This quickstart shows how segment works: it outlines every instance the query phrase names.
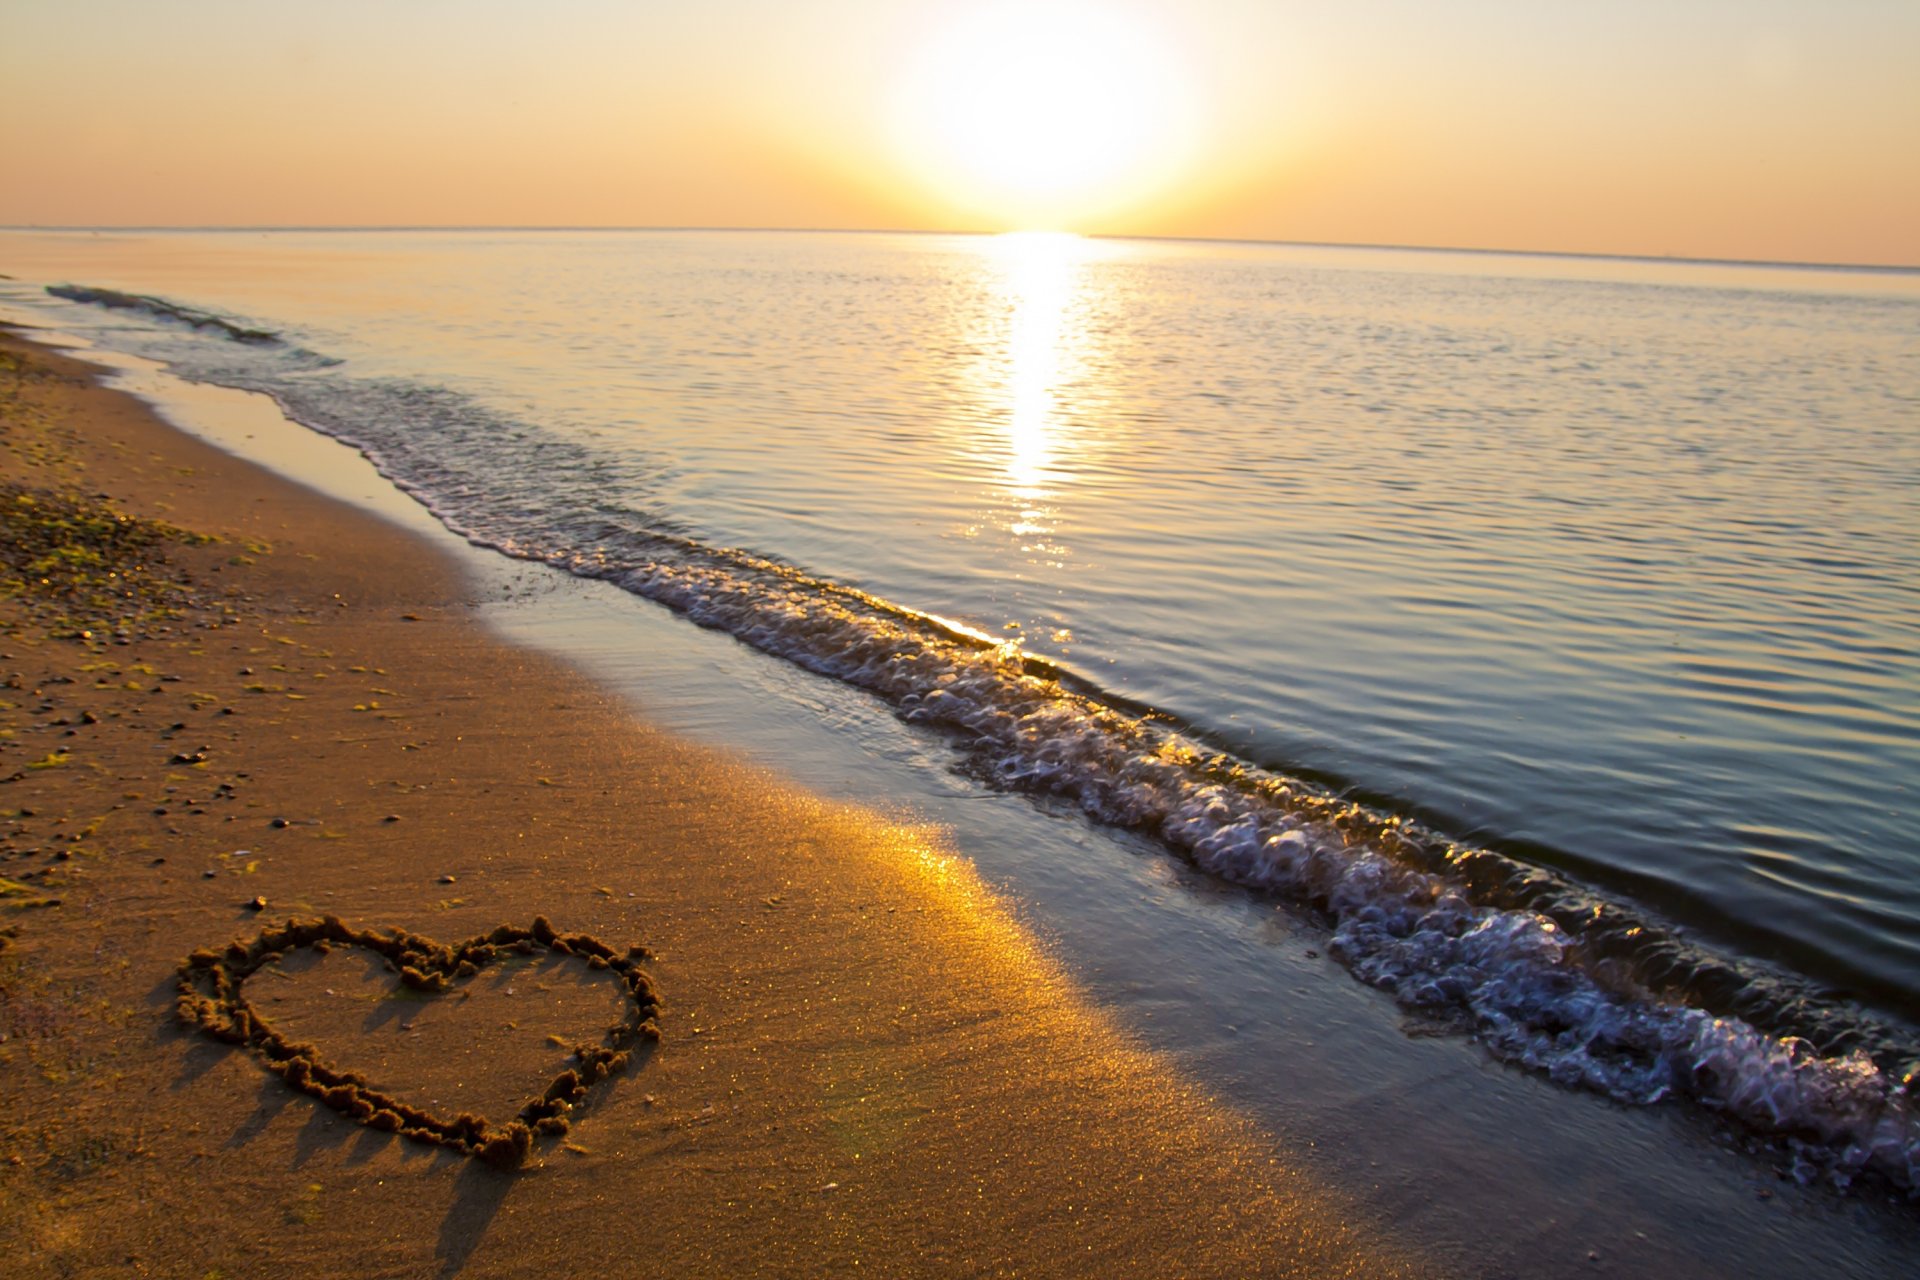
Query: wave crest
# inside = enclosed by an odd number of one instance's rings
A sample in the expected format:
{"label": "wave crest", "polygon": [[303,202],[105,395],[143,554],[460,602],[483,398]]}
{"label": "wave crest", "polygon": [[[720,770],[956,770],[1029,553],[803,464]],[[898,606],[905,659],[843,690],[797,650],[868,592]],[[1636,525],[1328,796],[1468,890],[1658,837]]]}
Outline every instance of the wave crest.
{"label": "wave crest", "polygon": [[67,300],[114,309],[133,310],[167,321],[182,323],[198,329],[215,331],[234,341],[252,344],[281,344],[281,336],[274,331],[244,327],[227,319],[152,296],[132,294],[112,289],[67,284],[46,286],[46,293]]}

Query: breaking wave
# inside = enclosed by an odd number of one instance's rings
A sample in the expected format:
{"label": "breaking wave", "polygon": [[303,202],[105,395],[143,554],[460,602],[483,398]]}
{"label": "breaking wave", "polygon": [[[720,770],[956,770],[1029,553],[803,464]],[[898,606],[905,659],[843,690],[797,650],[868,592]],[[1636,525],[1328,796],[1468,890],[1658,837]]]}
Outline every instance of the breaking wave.
{"label": "breaking wave", "polygon": [[103,288],[68,284],[46,286],[47,293],[67,300],[114,309],[137,311],[161,320],[185,324],[197,329],[215,331],[234,341],[252,344],[279,344],[282,336],[270,330],[248,328],[216,315],[170,302],[164,299]]}

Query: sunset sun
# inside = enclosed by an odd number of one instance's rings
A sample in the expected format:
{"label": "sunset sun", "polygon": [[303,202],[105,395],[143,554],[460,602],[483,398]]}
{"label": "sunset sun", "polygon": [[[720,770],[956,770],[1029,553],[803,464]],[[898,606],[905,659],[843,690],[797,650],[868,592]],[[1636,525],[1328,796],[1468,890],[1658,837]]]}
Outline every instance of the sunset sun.
{"label": "sunset sun", "polygon": [[894,120],[896,143],[908,166],[931,195],[960,213],[1005,227],[1065,228],[1150,199],[1177,168],[1191,124],[1191,90],[1183,69],[1154,32],[1109,7],[1064,4],[982,6],[931,30],[901,69]]}

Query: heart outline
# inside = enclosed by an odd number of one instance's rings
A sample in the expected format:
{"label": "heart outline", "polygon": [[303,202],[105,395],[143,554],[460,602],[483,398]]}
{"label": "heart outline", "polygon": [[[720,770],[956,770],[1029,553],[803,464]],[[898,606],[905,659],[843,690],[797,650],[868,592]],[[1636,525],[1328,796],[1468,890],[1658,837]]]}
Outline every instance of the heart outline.
{"label": "heart outline", "polygon": [[[569,1128],[568,1112],[593,1086],[628,1065],[635,1040],[657,1041],[659,1003],[651,980],[638,964],[650,954],[638,945],[621,955],[590,934],[559,935],[543,915],[525,927],[506,924],[452,946],[403,930],[353,929],[334,914],[265,928],[249,942],[236,940],[219,949],[203,948],[192,952],[177,969],[177,1017],[215,1039],[247,1048],[290,1087],[375,1130],[451,1148],[505,1170],[517,1169],[531,1153],[534,1135],[563,1135]],[[254,1009],[241,990],[247,976],[301,947],[327,951],[334,945],[354,946],[382,955],[408,988],[443,993],[456,978],[471,977],[506,951],[530,955],[536,948],[584,958],[590,968],[611,970],[621,977],[629,998],[621,1020],[606,1030],[607,1044],[575,1046],[578,1067],[566,1067],[511,1120],[500,1126],[464,1111],[449,1119],[375,1089],[360,1075],[325,1063],[316,1046],[288,1040]]]}

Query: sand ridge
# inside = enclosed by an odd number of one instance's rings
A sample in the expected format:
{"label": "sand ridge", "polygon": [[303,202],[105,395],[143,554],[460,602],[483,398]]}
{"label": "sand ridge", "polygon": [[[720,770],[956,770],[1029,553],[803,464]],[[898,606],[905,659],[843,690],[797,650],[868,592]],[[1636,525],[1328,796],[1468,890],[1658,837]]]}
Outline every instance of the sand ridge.
{"label": "sand ridge", "polygon": [[[648,953],[636,944],[624,956],[591,935],[560,935],[545,917],[535,917],[530,927],[500,926],[485,934],[451,945],[402,931],[354,929],[334,915],[265,928],[250,943],[195,950],[179,968],[176,1010],[181,1020],[219,1041],[251,1048],[265,1067],[292,1087],[371,1129],[464,1152],[505,1171],[520,1168],[531,1154],[534,1135],[563,1136],[570,1127],[568,1112],[585,1100],[591,1088],[629,1065],[633,1042],[658,1040],[655,990],[639,964]],[[449,1116],[418,1107],[375,1087],[362,1074],[331,1064],[313,1044],[287,1038],[244,993],[246,978],[304,947],[326,952],[337,946],[359,948],[386,959],[407,991],[441,995],[509,954],[528,956],[541,948],[556,956],[583,957],[588,967],[618,974],[631,1001],[622,1017],[604,1030],[600,1043],[579,1043],[553,1080],[503,1123],[469,1110]]]}
{"label": "sand ridge", "polygon": [[[0,473],[220,539],[165,551],[188,605],[62,639],[19,599],[0,602],[4,790],[0,914],[15,936],[0,965],[0,1237],[22,1242],[19,1274],[368,1275],[695,1274],[1382,1275],[1418,1269],[1259,1133],[1093,1009],[990,889],[930,831],[804,794],[729,758],[659,734],[565,666],[494,640],[467,614],[469,588],[429,546],[174,432],[130,398],[94,386],[85,365],[0,338],[20,372],[0,375]],[[645,941],[660,1002],[658,1048],[581,1099],[566,1135],[535,1136],[517,1173],[359,1125],[175,1019],[175,970],[190,953],[259,939],[263,914],[444,938],[481,937],[504,921],[544,916],[576,935]],[[425,1028],[426,1049],[472,1080],[492,1070],[484,1039]]]}

